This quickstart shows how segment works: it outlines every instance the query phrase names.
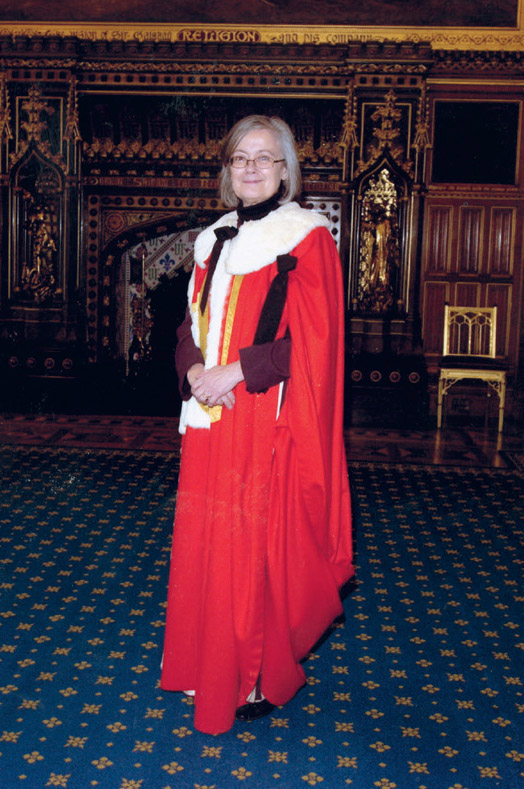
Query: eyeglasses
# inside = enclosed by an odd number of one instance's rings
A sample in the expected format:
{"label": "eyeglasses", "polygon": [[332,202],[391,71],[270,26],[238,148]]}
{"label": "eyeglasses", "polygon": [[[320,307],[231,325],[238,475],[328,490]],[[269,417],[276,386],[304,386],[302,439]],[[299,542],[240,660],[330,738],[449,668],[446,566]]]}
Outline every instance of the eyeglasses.
{"label": "eyeglasses", "polygon": [[230,166],[236,169],[245,169],[251,161],[257,169],[271,169],[276,163],[285,161],[285,159],[274,159],[271,157],[263,155],[250,160],[247,157],[240,155],[234,155],[229,160]]}

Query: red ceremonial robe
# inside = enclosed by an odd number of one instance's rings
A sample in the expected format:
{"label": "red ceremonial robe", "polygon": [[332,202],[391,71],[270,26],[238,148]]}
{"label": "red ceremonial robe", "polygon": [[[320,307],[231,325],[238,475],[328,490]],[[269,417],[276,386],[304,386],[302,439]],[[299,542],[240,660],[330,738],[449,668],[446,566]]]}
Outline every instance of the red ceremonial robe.
{"label": "red ceremonial robe", "polygon": [[[248,222],[240,228],[239,236],[224,247],[210,293],[210,330],[221,300],[213,301],[213,290],[219,292],[220,266],[232,277],[224,292],[218,342],[208,338],[206,351],[229,363],[238,359],[240,349],[252,344],[264,299],[277,269],[271,247],[283,243],[277,254],[290,253],[297,258],[296,268],[290,272],[286,305],[277,336],[291,333],[290,375],[279,412],[280,386],[273,386],[266,393],[249,394],[243,382],[236,387],[234,409],[221,408],[220,418],[206,427],[187,426],[183,441],[172,551],[161,687],[166,690],[195,690],[195,728],[207,733],[222,733],[233,725],[236,708],[244,703],[260,677],[261,692],[275,706],[287,702],[306,681],[300,662],[342,609],[338,589],[353,575],[349,489],[342,431],[343,395],[343,301],[340,263],[333,239],[322,218],[293,204],[286,204],[259,222]],[[190,300],[194,311],[205,277],[205,268],[196,267]],[[257,247],[259,231],[272,240],[264,253]],[[243,245],[253,237],[253,260],[245,260]],[[224,217],[213,225],[235,224],[236,213]],[[291,231],[295,219],[300,228]]]}

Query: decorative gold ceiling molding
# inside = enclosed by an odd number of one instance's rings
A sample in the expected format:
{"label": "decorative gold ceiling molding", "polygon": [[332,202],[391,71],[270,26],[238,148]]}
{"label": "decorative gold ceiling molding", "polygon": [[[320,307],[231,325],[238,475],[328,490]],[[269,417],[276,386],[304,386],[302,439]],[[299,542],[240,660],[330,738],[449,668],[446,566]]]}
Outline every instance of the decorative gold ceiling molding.
{"label": "decorative gold ceiling molding", "polygon": [[524,3],[520,3],[519,22],[515,28],[391,27],[369,26],[301,26],[180,24],[66,23],[43,23],[0,22],[0,36],[18,37],[70,37],[94,41],[105,41],[186,43],[251,44],[259,43],[292,45],[315,44],[345,45],[360,41],[383,41],[429,43],[434,50],[486,50],[517,51],[524,50]]}

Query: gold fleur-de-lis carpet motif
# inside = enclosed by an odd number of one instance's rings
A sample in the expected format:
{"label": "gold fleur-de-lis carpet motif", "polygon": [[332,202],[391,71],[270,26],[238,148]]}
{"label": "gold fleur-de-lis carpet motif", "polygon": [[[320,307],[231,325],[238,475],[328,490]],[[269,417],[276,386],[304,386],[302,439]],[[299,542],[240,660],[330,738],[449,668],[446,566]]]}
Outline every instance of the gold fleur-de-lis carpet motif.
{"label": "gold fleur-de-lis carpet motif", "polygon": [[230,732],[213,738],[194,730],[191,698],[159,690],[159,677],[171,532],[178,466],[177,453],[6,447],[0,448],[0,783],[1,789],[59,787],[70,789],[229,789],[233,787],[392,789],[514,789],[524,784],[524,636],[522,632],[522,546],[524,494],[521,477],[513,471],[358,463],[350,464],[358,562],[357,581],[344,596],[345,615],[304,662],[309,682],[290,703],[257,722],[236,724]]}

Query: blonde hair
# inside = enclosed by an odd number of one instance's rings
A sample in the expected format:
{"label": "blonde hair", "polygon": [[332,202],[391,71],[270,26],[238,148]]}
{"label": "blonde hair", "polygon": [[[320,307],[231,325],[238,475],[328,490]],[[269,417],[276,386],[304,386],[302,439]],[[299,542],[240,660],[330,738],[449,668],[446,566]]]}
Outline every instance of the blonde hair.
{"label": "blonde hair", "polygon": [[281,148],[287,171],[287,178],[281,182],[281,188],[278,199],[281,204],[291,201],[299,195],[301,190],[301,173],[293,134],[287,123],[279,117],[272,117],[256,114],[245,117],[237,122],[231,129],[224,140],[222,148],[222,168],[219,178],[220,197],[225,208],[234,208],[239,204],[239,199],[233,190],[232,186],[229,163],[230,158],[246,134],[255,129],[266,129],[274,134]]}

